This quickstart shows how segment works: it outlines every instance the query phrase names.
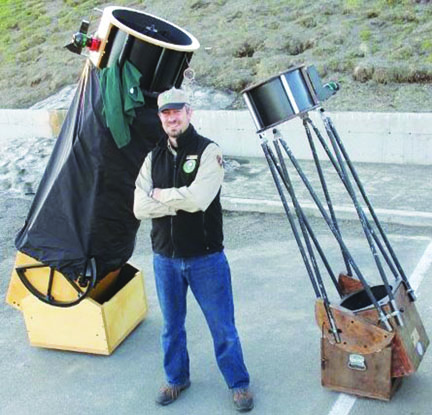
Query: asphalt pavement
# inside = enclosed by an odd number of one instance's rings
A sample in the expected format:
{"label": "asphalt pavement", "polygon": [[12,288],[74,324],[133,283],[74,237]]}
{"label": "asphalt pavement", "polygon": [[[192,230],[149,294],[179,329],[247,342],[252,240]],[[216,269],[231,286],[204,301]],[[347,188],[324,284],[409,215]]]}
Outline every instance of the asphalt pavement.
{"label": "asphalt pavement", "polygon": [[[432,387],[432,357],[429,349],[416,373],[404,379],[401,387],[390,402],[354,397],[322,388],[320,380],[320,330],[314,320],[314,293],[270,174],[263,159],[228,159],[222,198],[225,214],[224,220],[226,253],[231,266],[236,310],[236,320],[255,397],[255,414],[272,415],[299,414],[310,415],[430,414],[430,391]],[[31,202],[29,198],[10,197],[4,192],[0,219],[1,274],[0,289],[3,304],[0,308],[1,335],[0,340],[0,414],[25,415],[35,413],[46,415],[69,414],[115,415],[156,414],[221,415],[235,413],[228,391],[215,362],[211,338],[203,317],[191,293],[188,300],[187,326],[192,385],[173,405],[161,408],[154,403],[154,398],[163,379],[162,360],[159,337],[162,321],[157,302],[151,264],[150,224],[143,221],[138,236],[136,250],[130,262],[143,271],[148,297],[149,315],[109,357],[80,353],[37,348],[29,345],[24,321],[20,312],[3,303],[15,256],[13,238],[23,224]],[[432,166],[413,166],[356,164],[356,168],[372,204],[382,220],[383,227],[408,277],[412,280],[418,295],[416,305],[427,331],[432,332],[431,305],[429,299],[432,292]],[[351,202],[330,166],[325,164],[324,169],[344,240],[358,263],[372,283],[379,282],[374,262]],[[293,172],[294,186],[315,232],[335,270],[343,272],[344,266],[337,243]],[[319,181],[315,176],[313,163],[303,160],[302,165],[319,193]],[[326,280],[332,301],[338,301],[330,282]]]}

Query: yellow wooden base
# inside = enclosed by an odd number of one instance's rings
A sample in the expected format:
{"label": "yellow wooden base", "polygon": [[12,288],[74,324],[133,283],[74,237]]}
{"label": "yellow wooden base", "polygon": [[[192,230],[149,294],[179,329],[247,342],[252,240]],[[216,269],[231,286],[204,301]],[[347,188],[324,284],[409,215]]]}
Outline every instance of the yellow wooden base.
{"label": "yellow wooden base", "polygon": [[[89,295],[77,305],[70,307],[58,307],[47,304],[39,300],[28,291],[21,282],[15,272],[13,272],[6,299],[7,303],[21,310],[23,314],[31,346],[109,355],[147,315],[148,307],[142,273],[128,263],[118,272],[110,274],[102,280]],[[17,255],[17,263],[28,263],[28,257]],[[66,292],[70,285],[61,283]]]}

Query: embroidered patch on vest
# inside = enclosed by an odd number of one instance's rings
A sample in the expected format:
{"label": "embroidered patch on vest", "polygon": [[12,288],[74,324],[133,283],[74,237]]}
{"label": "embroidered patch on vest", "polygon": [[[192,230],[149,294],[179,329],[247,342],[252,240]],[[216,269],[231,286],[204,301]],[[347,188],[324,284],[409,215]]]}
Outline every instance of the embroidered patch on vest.
{"label": "embroidered patch on vest", "polygon": [[195,169],[197,164],[197,160],[193,159],[188,159],[183,165],[183,171],[188,174],[193,172]]}

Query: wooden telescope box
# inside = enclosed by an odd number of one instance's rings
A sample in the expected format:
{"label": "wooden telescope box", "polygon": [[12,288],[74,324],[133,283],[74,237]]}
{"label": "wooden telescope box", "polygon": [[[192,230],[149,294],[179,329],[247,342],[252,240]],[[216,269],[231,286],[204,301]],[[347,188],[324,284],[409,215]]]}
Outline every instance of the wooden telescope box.
{"label": "wooden telescope box", "polygon": [[[413,374],[417,369],[429,345],[429,339],[414,303],[410,299],[402,281],[393,289],[396,304],[402,312],[403,325],[398,325],[394,317],[389,319],[394,331],[386,331],[381,324],[378,313],[374,307],[363,307],[353,310],[350,306],[356,303],[358,298],[366,299],[364,292],[353,293],[345,298],[340,305],[330,305],[340,336],[339,344],[329,329],[330,327],[322,300],[317,300],[316,307],[316,319],[322,331],[321,344],[321,381],[323,386],[338,391],[349,393],[360,396],[383,400],[390,400],[394,393],[401,384],[403,377]],[[388,304],[384,304],[384,309],[389,311]]]}
{"label": "wooden telescope box", "polygon": [[[19,265],[37,263],[34,259],[22,253],[18,252],[6,299],[7,303],[21,311],[24,317],[29,340],[32,346],[106,355],[110,355],[119,345],[147,315],[148,306],[142,273],[130,264],[126,264],[117,272],[110,273],[96,285],[89,295],[76,305],[69,307],[58,307],[42,302],[27,290],[16,273],[15,267]],[[71,295],[71,287],[64,277],[56,278],[53,287],[53,295],[64,299]],[[46,269],[41,268],[28,271],[28,277],[32,284],[40,287],[47,284]]]}

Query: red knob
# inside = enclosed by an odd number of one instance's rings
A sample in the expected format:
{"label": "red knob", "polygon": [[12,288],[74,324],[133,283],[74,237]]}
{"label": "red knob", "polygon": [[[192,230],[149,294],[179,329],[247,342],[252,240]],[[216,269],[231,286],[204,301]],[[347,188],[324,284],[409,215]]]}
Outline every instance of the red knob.
{"label": "red knob", "polygon": [[101,43],[101,40],[96,38],[92,38],[89,46],[89,50],[92,51],[98,51],[100,47]]}

